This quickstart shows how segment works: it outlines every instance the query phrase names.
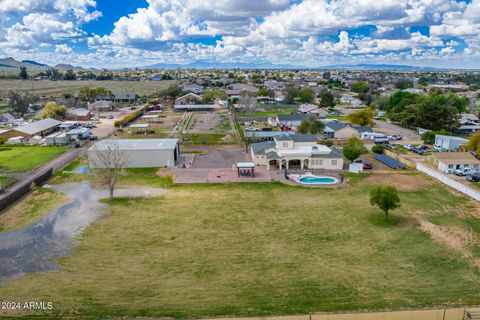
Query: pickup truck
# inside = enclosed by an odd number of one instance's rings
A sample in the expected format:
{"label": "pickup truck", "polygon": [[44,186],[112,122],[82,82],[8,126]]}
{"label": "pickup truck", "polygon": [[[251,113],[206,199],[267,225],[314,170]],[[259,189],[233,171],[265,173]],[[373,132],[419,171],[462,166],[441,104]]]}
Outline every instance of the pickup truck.
{"label": "pickup truck", "polygon": [[477,171],[473,169],[468,167],[463,167],[465,168],[462,168],[455,170],[455,175],[462,176],[467,176],[475,173]]}

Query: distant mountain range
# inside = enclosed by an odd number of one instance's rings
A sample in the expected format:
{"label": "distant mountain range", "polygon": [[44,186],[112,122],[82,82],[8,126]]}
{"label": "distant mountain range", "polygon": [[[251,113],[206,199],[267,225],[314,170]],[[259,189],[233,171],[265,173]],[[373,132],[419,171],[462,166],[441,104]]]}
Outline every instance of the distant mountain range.
{"label": "distant mountain range", "polygon": [[[32,60],[26,60],[18,61],[11,57],[6,58],[0,59],[0,70],[16,72],[21,66],[25,66],[28,71],[34,72],[38,72],[43,71],[49,68],[53,68],[47,64],[43,64]],[[86,70],[83,68],[78,66],[74,66],[69,64],[58,64],[53,67],[54,68],[61,70]]]}
{"label": "distant mountain range", "polygon": [[[162,69],[166,70],[179,69],[219,69],[223,70],[234,69],[276,69],[291,70],[300,69],[323,70],[385,70],[416,71],[427,71],[452,70],[452,69],[404,65],[386,64],[355,64],[351,65],[347,64],[330,65],[318,67],[305,67],[294,66],[287,64],[274,64],[270,62],[254,62],[250,63],[234,62],[220,62],[197,61],[187,64],[178,64],[158,63],[135,68],[125,68],[125,70],[140,69]],[[25,66],[29,72],[38,72],[43,71],[48,68],[53,68],[51,66],[31,60],[26,60],[18,61],[11,57],[0,59],[0,71],[17,72],[21,66]],[[69,70],[87,70],[82,67],[69,64],[58,64],[53,67],[64,71]],[[88,70],[96,70],[95,68],[89,68]]]}
{"label": "distant mountain range", "polygon": [[293,70],[298,69],[329,70],[396,70],[413,71],[417,70],[426,71],[445,70],[438,68],[388,64],[358,64],[350,65],[344,64],[323,66],[319,67],[296,66],[285,64],[274,64],[269,62],[249,63],[220,63],[201,61],[198,61],[187,64],[172,64],[158,63],[138,68],[141,69],[149,69],[151,68],[162,69],[239,69],[289,69]]}

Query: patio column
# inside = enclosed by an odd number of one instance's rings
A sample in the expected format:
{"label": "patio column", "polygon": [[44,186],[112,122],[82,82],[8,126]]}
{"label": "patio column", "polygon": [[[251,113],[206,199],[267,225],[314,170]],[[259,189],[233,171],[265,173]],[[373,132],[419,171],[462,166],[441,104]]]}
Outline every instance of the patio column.
{"label": "patio column", "polygon": [[270,170],[270,162],[271,161],[267,160],[267,170]]}
{"label": "patio column", "polygon": [[300,160],[300,166],[303,171],[304,168],[304,160]]}
{"label": "patio column", "polygon": [[289,170],[289,160],[286,160],[286,169]]}
{"label": "patio column", "polygon": [[282,162],[284,161],[280,160],[279,161],[279,169],[282,170]]}

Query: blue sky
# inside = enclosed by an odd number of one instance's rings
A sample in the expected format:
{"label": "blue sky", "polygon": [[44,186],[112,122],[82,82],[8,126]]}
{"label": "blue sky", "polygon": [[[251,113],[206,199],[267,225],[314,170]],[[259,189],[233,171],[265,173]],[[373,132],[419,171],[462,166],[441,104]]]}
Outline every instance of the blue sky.
{"label": "blue sky", "polygon": [[194,61],[229,62],[266,62],[311,67],[333,64],[384,63],[465,68],[480,68],[480,0],[411,0],[405,1],[389,0],[153,0],[0,0],[0,57],[12,56],[17,59],[30,59],[49,64],[68,63],[85,67],[124,67],[141,66],[156,63],[189,63]]}

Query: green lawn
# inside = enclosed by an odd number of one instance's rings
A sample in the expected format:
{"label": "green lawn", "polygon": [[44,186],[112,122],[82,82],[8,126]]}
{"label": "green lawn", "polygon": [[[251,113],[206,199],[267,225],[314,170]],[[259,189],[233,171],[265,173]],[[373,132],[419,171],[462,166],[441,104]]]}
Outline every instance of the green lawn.
{"label": "green lawn", "polygon": [[245,117],[249,116],[258,117],[269,117],[278,115],[291,114],[295,114],[297,113],[297,109],[291,108],[269,108],[264,111],[257,111],[250,114],[246,114],[245,112],[240,112],[236,113],[237,117]]}
{"label": "green lawn", "polygon": [[6,167],[8,172],[17,172],[15,173],[25,172],[40,166],[55,158],[67,150],[65,147],[55,146],[2,146],[0,149],[0,167]]}
{"label": "green lawn", "polygon": [[[255,316],[277,314],[300,314],[319,311],[373,310],[477,304],[480,300],[480,270],[474,263],[480,258],[478,204],[454,194],[422,175],[400,174],[388,180],[400,189],[402,207],[391,213],[391,222],[386,225],[382,211],[369,205],[369,191],[372,185],[385,180],[383,175],[366,175],[349,179],[349,187],[336,189],[314,189],[286,186],[278,183],[172,186],[170,179],[156,177],[153,170],[128,170],[129,175],[121,179],[123,185],[146,184],[169,189],[169,193],[157,198],[117,199],[110,203],[111,215],[98,221],[86,230],[73,254],[60,260],[62,271],[30,275],[0,287],[0,297],[6,301],[53,301],[55,308],[51,315],[96,318],[122,316],[167,317]],[[461,251],[433,239],[418,227],[422,220],[446,229],[446,238],[458,235],[447,230],[457,230],[470,235],[468,242],[462,243]]]}

